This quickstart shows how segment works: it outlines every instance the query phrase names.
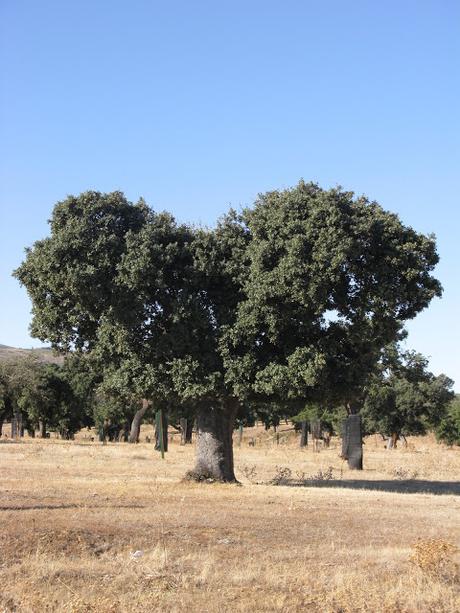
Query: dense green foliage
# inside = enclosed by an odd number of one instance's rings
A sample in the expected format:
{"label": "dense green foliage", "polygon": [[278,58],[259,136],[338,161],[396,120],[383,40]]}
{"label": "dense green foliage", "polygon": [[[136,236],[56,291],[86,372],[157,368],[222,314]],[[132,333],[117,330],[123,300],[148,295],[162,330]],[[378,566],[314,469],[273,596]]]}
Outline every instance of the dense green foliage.
{"label": "dense green foliage", "polygon": [[368,432],[378,432],[386,436],[393,436],[394,443],[402,435],[424,434],[427,430],[437,428],[445,417],[454,395],[451,389],[454,382],[444,375],[435,376],[427,370],[428,361],[422,356],[414,352],[399,352],[397,346],[391,346],[386,348],[379,368],[373,376],[367,390],[363,411],[363,416]]}
{"label": "dense green foliage", "polygon": [[460,397],[458,394],[448,405],[436,428],[436,434],[439,440],[446,442],[449,445],[460,445]]}
{"label": "dense green foliage", "polygon": [[93,407],[90,399],[93,393],[92,382],[86,381],[86,391],[83,391],[83,372],[77,380],[74,366],[70,366],[70,361],[66,360],[63,366],[41,362],[38,358],[30,357],[0,363],[0,376],[2,399],[0,406],[0,419],[10,419],[17,413],[21,414],[23,426],[33,433],[40,425],[43,434],[48,430],[57,431],[62,437],[69,437],[82,428],[93,423],[91,414]]}

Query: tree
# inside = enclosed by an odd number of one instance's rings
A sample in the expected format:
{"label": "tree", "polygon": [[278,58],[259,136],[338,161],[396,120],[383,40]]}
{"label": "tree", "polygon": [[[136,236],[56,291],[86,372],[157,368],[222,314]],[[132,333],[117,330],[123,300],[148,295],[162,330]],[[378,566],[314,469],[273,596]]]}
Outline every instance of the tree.
{"label": "tree", "polygon": [[71,395],[70,399],[73,425],[70,428],[71,433],[75,433],[79,428],[94,426],[94,417],[96,401],[96,391],[101,382],[101,376],[96,365],[92,363],[88,356],[77,353],[69,353],[65,358],[62,367],[62,376],[71,388]]}
{"label": "tree", "polygon": [[416,233],[376,204],[339,189],[325,191],[315,185],[302,183],[293,189],[265,194],[240,216],[231,210],[212,230],[179,225],[168,213],[155,213],[142,202],[132,206],[121,193],[103,194],[91,191],[57,204],[53,213],[50,238],[37,242],[14,275],[25,285],[33,301],[32,333],[63,351],[70,347],[93,354],[104,369],[103,378],[122,392],[151,400],[154,408],[171,403],[195,406],[197,422],[197,460],[194,477],[234,481],[232,434],[235,418],[240,408],[263,402],[280,407],[307,401],[328,402],[339,399],[354,412],[362,384],[372,370],[383,345],[395,339],[404,320],[414,316],[442,289],[430,273],[437,261],[434,239]]}
{"label": "tree", "polygon": [[12,418],[13,414],[13,392],[8,371],[9,371],[10,362],[0,362],[0,437],[1,435],[4,421]]}
{"label": "tree", "polygon": [[75,381],[69,381],[69,372],[67,367],[41,362],[34,354],[23,358],[1,362],[0,367],[0,389],[1,393],[0,404],[3,414],[0,413],[1,420],[21,417],[22,425],[28,430],[30,435],[35,436],[35,429],[39,427],[44,438],[47,427],[56,430],[64,437],[69,438],[84,425],[89,425],[86,419],[85,406],[76,395],[72,386]]}
{"label": "tree", "polygon": [[411,318],[428,305],[432,297],[441,295],[441,286],[431,273],[438,260],[433,237],[420,234],[402,224],[397,215],[386,212],[378,204],[339,189],[323,190],[315,184],[300,182],[295,188],[261,195],[253,208],[243,211],[243,220],[251,237],[247,251],[249,263],[248,274],[243,286],[244,300],[239,304],[236,324],[227,332],[225,360],[228,378],[241,393],[292,401],[304,400],[324,407],[344,404],[349,414],[359,412],[363,402],[363,390],[378,361],[382,347],[398,338],[404,321]]}
{"label": "tree", "polygon": [[0,418],[2,422],[7,419],[11,420],[20,416],[24,427],[33,435],[35,434],[34,426],[31,422],[27,412],[23,412],[21,404],[24,396],[33,392],[37,385],[40,370],[42,365],[37,357],[33,355],[0,362],[0,387],[1,391],[0,408],[1,409]]}
{"label": "tree", "polygon": [[363,413],[367,429],[371,432],[378,432],[388,437],[388,448],[396,448],[400,436],[424,434],[428,429],[437,427],[445,418],[448,406],[453,397],[452,386],[454,382],[444,375],[435,376],[427,370],[428,361],[421,355],[412,351],[402,352],[395,346],[390,346],[383,357],[380,368],[368,388]]}
{"label": "tree", "polygon": [[456,397],[449,403],[446,413],[439,422],[436,428],[436,434],[437,438],[451,446],[454,445],[460,445],[460,397],[457,393]]}
{"label": "tree", "polygon": [[47,428],[58,431],[63,438],[71,438],[82,426],[81,416],[78,405],[75,401],[71,387],[63,374],[62,369],[59,365],[41,363],[35,374],[34,380],[29,379],[29,384],[23,386],[18,401],[18,405],[27,416],[33,427],[39,426],[42,439],[46,436]]}

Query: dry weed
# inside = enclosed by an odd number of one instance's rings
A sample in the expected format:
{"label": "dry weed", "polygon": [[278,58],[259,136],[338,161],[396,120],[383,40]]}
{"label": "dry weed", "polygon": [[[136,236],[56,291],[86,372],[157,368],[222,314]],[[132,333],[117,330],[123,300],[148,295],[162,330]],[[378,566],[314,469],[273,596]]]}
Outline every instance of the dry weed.
{"label": "dry weed", "polygon": [[459,578],[459,568],[454,559],[454,555],[459,551],[458,547],[448,541],[438,538],[433,538],[424,540],[420,539],[413,547],[413,551],[410,556],[409,560],[424,572],[434,577],[452,580]]}

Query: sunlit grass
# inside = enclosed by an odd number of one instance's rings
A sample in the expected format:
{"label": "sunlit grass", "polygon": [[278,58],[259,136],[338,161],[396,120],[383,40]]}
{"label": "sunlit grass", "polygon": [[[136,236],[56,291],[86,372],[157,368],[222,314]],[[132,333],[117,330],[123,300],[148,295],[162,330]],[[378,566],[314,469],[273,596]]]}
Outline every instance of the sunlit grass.
{"label": "sunlit grass", "polygon": [[[401,475],[431,484],[459,480],[460,450],[437,445],[433,438],[409,439],[407,448],[387,452],[377,436],[366,440],[364,472],[350,472],[340,458],[338,441],[317,453],[299,449],[292,433],[282,434],[279,446],[271,434],[259,429],[246,432],[241,448],[235,447],[236,474],[244,486],[182,483],[182,476],[193,464],[194,447],[172,444],[164,462],[149,443],[102,445],[79,436],[75,442],[27,439],[0,444],[1,489],[0,514],[0,611],[36,612],[47,611],[97,612],[156,611],[455,611],[460,610],[456,553],[452,553],[449,573],[433,573],[414,563],[414,546],[421,538],[459,545],[459,497],[426,493],[411,494],[365,489],[372,482],[402,488]],[[295,480],[297,474],[312,478],[332,467],[333,487],[320,487],[314,480],[304,488],[268,485],[279,466],[289,468]],[[341,482],[359,479],[358,489],[343,489]],[[255,447],[247,445],[253,436],[257,439]],[[141,439],[152,432],[145,427]]]}

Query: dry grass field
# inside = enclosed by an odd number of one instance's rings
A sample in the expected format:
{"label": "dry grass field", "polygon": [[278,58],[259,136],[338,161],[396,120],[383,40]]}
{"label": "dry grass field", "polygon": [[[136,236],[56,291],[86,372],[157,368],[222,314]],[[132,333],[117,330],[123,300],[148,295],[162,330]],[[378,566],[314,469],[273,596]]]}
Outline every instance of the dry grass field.
{"label": "dry grass field", "polygon": [[[460,449],[450,450],[429,438],[409,439],[408,447],[386,452],[377,436],[366,440],[364,472],[350,473],[340,460],[337,440],[318,453],[299,449],[291,433],[281,434],[278,446],[274,438],[260,430],[246,433],[242,445],[235,449],[236,472],[243,486],[181,482],[181,477],[193,464],[193,447],[173,443],[163,462],[150,443],[103,445],[81,435],[76,441],[22,439],[17,442],[4,439],[0,442],[0,611],[23,613],[49,611],[84,612],[220,611],[295,611],[348,612],[362,611],[451,612],[460,610],[458,553],[452,548],[460,543],[459,493]],[[268,483],[277,475],[282,485]],[[249,437],[255,437],[256,446],[248,446]]]}

